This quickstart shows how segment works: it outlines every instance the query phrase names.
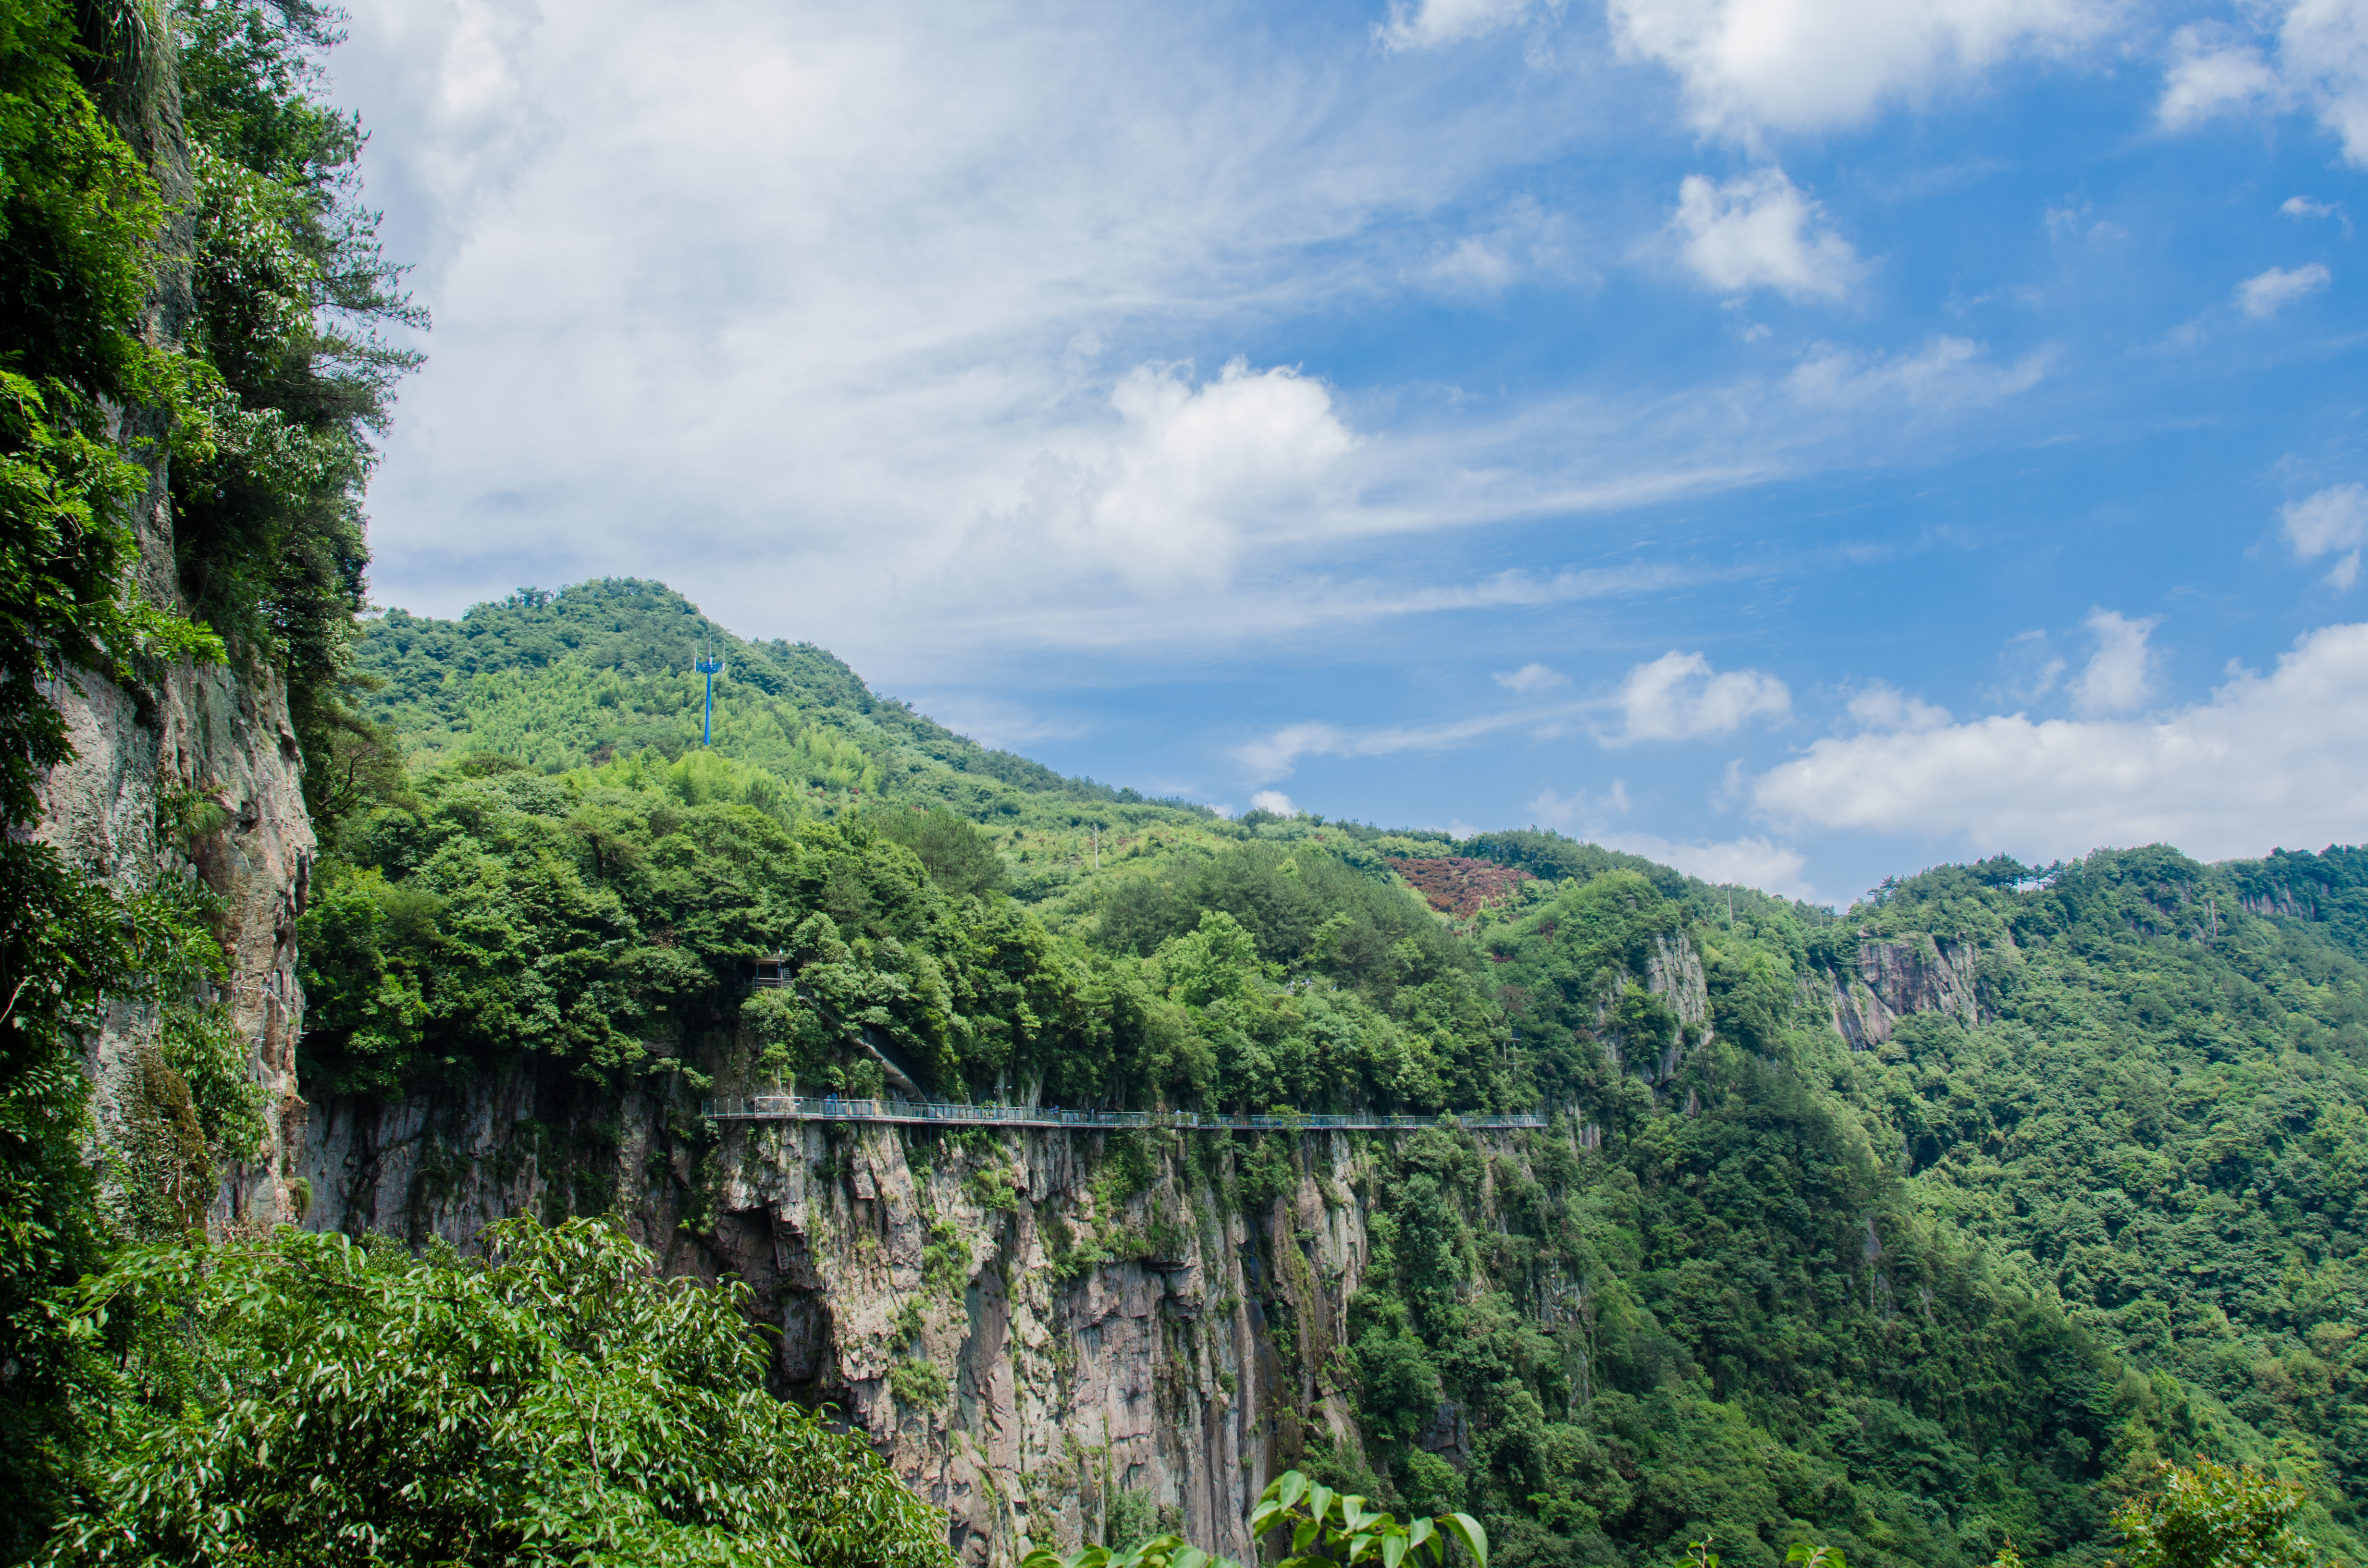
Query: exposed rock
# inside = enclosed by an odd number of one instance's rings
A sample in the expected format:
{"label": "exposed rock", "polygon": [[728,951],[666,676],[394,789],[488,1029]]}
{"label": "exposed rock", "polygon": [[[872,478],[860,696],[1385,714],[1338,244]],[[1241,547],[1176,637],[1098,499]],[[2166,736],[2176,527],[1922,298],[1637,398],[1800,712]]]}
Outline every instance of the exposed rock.
{"label": "exposed rock", "polygon": [[[971,1564],[1015,1562],[1024,1542],[1068,1547],[1097,1538],[1114,1494],[1139,1491],[1209,1550],[1251,1561],[1245,1513],[1270,1477],[1300,1460],[1315,1426],[1353,1455],[1360,1439],[1346,1403],[1333,1392],[1347,1306],[1370,1256],[1360,1189],[1381,1146],[1372,1135],[1312,1133],[1298,1140],[1302,1176],[1294,1189],[1257,1215],[1224,1209],[1217,1190],[1187,1184],[1178,1143],[1170,1148],[1152,1186],[1105,1209],[1094,1187],[1108,1134],[1052,1130],[942,1132],[782,1122],[733,1124],[700,1171],[692,1170],[683,1107],[645,1094],[602,1101],[561,1078],[519,1078],[439,1105],[324,1102],[312,1117],[300,1163],[318,1196],[306,1225],[470,1243],[486,1221],[507,1213],[613,1205],[669,1272],[746,1280],[757,1317],[779,1329],[772,1377],[781,1392],[830,1403],[867,1432],[916,1492],[949,1509],[950,1536]],[[1003,1210],[985,1206],[1004,1185],[979,1178],[998,1171],[1019,1195]],[[1451,1448],[1470,1438],[1451,1415],[1440,1437]]]}
{"label": "exposed rock", "polygon": [[1889,1040],[1899,1017],[1923,1012],[1944,1012],[1973,1025],[1981,1018],[1975,987],[1980,955],[1971,944],[1960,941],[1943,945],[1928,935],[1895,941],[1861,941],[1856,975],[1831,974],[1828,1003],[1833,1028],[1856,1051],[1873,1050]]}
{"label": "exposed rock", "polygon": [[[1645,1068],[1656,1088],[1675,1077],[1688,1047],[1705,1043],[1713,1037],[1705,970],[1689,935],[1680,932],[1673,936],[1656,936],[1645,958],[1645,989],[1667,1002],[1680,1026],[1676,1035]],[[1615,1073],[1629,1070],[1629,1044],[1613,1023],[1613,1010],[1633,979],[1623,967],[1613,967],[1602,972],[1594,1031]]]}

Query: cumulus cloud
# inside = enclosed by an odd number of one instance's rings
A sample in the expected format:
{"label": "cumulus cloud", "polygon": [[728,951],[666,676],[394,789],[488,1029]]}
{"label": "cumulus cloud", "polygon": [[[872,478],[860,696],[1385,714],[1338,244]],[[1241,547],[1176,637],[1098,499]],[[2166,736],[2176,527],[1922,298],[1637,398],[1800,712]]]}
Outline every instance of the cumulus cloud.
{"label": "cumulus cloud", "polygon": [[2027,390],[2044,377],[2052,358],[2045,351],[2034,352],[2009,365],[1994,362],[1983,346],[1964,338],[1942,336],[1918,353],[1894,356],[1871,355],[1819,341],[1786,378],[1785,390],[1798,403],[1819,409],[1846,410],[1907,405],[1922,411],[1991,404]]}
{"label": "cumulus cloud", "polygon": [[1622,51],[1655,61],[1678,74],[1693,122],[1703,130],[1752,132],[1762,127],[1807,131],[1862,122],[1885,102],[1920,97],[1952,79],[1972,77],[2013,56],[2060,56],[2104,34],[2122,8],[2109,0],[1611,0],[1608,17]]}
{"label": "cumulus cloud", "polygon": [[2238,285],[2234,292],[2237,303],[2245,315],[2257,320],[2269,318],[2288,301],[2327,289],[2332,278],[2327,267],[2314,263],[2290,271],[2275,266]]}
{"label": "cumulus cloud", "polygon": [[2281,204],[2279,210],[2282,214],[2297,219],[2319,218],[2336,215],[2340,209],[2334,204],[2316,200],[2299,195],[2290,198]]}
{"label": "cumulus cloud", "polygon": [[2305,635],[2270,676],[2240,672],[2204,700],[2152,720],[1988,718],[1925,730],[1819,740],[1797,758],[1759,776],[1750,786],[1754,806],[1776,824],[1962,839],[1970,853],[2010,852],[2030,859],[2078,855],[2099,846],[2168,842],[2205,859],[2260,855],[2279,845],[2307,846],[2368,838],[2368,625],[2339,625]]}
{"label": "cumulus cloud", "polygon": [[1389,21],[1376,28],[1376,35],[1384,47],[1393,51],[1432,48],[1481,37],[1518,24],[1531,13],[1530,0],[1416,0],[1411,6],[1401,0],[1393,6]]}
{"label": "cumulus cloud", "polygon": [[2198,23],[2175,33],[2157,116],[2165,129],[2184,130],[2218,116],[2275,111],[2307,112],[2340,142],[2348,163],[2368,168],[2368,10],[2353,0],[2296,0],[2239,14],[2261,19],[2249,33],[2225,23]]}
{"label": "cumulus cloud", "polygon": [[1525,694],[1554,688],[1567,684],[1567,676],[1542,664],[1530,663],[1514,671],[1493,673],[1492,679],[1497,684],[1516,692]]}
{"label": "cumulus cloud", "polygon": [[2140,706],[2151,693],[2155,657],[2147,641],[2159,618],[2131,620],[2114,611],[2093,609],[2085,623],[2095,637],[2096,648],[2082,673],[2072,680],[2069,689],[2076,708],[2082,715],[2092,716],[2124,712]]}
{"label": "cumulus cloud", "polygon": [[2368,536],[2368,491],[2357,483],[2328,487],[2283,508],[2283,530],[2298,560],[2313,561],[2331,553],[2339,557],[2326,580],[2340,590],[2348,590],[2359,577],[2363,536]]}
{"label": "cumulus cloud", "polygon": [[1865,267],[1851,245],[1827,226],[1821,208],[1795,187],[1781,168],[1771,166],[1717,184],[1697,174],[1681,182],[1679,205],[1670,226],[1679,238],[1680,257],[1702,283],[1714,290],[1738,292],[1766,287],[1793,298],[1843,299],[1864,274]]}
{"label": "cumulus cloud", "polygon": [[1250,796],[1251,808],[1286,817],[1297,815],[1297,808],[1291,797],[1280,791],[1269,790],[1255,792]]}
{"label": "cumulus cloud", "polygon": [[1730,733],[1753,719],[1780,720],[1791,713],[1791,692],[1782,680],[1751,669],[1717,673],[1703,653],[1674,652],[1630,670],[1617,699],[1623,721],[1620,733],[1607,738],[1607,744],[1622,744],[1645,740],[1682,740]]}
{"label": "cumulus cloud", "polygon": [[1187,367],[1140,367],[1121,378],[1110,401],[1124,424],[1053,517],[1059,545],[1099,551],[1139,589],[1179,580],[1205,584],[1223,582],[1244,537],[1260,520],[1308,506],[1328,471],[1357,441],[1337,416],[1324,385],[1286,367],[1257,371],[1236,358],[1215,380],[1195,388]]}

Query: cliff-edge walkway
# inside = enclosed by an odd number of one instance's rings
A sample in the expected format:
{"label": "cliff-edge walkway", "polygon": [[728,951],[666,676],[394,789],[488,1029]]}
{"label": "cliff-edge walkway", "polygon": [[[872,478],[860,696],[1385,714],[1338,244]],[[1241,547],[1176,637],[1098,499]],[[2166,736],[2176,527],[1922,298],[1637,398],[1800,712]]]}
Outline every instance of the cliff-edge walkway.
{"label": "cliff-edge walkway", "polygon": [[975,1105],[815,1096],[765,1096],[703,1102],[702,1114],[716,1121],[815,1120],[1102,1129],[1166,1128],[1190,1131],[1405,1131],[1443,1126],[1474,1129],[1543,1128],[1550,1123],[1541,1112],[1452,1114],[1437,1116],[1349,1113],[1230,1114],[1201,1112],[1080,1110],[994,1104]]}

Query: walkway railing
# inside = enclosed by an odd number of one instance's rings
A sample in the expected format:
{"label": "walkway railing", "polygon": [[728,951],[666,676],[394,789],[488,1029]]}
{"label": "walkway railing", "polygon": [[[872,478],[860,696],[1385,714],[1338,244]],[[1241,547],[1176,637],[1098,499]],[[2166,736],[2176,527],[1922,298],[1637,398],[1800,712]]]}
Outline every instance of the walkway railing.
{"label": "walkway railing", "polygon": [[1243,1114],[1083,1110],[991,1104],[970,1105],[818,1096],[762,1096],[702,1103],[703,1115],[719,1121],[764,1120],[874,1121],[913,1124],[976,1124],[1054,1128],[1164,1128],[1205,1131],[1401,1131],[1451,1125],[1470,1129],[1543,1128],[1548,1119],[1537,1112],[1429,1116],[1372,1113]]}

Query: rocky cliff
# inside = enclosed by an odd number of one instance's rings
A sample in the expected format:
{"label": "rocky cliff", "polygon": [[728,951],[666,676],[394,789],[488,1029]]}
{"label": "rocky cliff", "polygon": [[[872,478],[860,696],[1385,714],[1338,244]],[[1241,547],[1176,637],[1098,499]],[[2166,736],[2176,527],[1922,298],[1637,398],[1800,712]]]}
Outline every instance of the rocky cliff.
{"label": "rocky cliff", "polygon": [[[294,1217],[285,1151],[301,1136],[303,1106],[296,1092],[294,1052],[304,1001],[296,975],[295,923],[306,893],[315,840],[302,801],[301,764],[282,687],[269,673],[182,666],[154,687],[131,693],[90,677],[59,682],[51,697],[66,718],[76,756],[48,775],[40,836],[124,893],[145,891],[166,878],[200,882],[214,897],[215,928],[230,966],[223,984],[201,983],[188,1004],[222,1006],[246,1050],[248,1072],[268,1096],[269,1133],[263,1143],[231,1162],[205,1214],[211,1232]],[[85,1045],[100,1139],[98,1156],[112,1175],[122,1170],[122,1153],[140,1144],[159,1108],[142,1087],[142,1059],[157,1051],[163,997],[121,999]],[[167,831],[177,801],[199,803],[195,831],[178,836]]]}
{"label": "rocky cliff", "polygon": [[1981,1019],[1975,989],[1980,954],[1969,942],[1941,942],[1928,936],[1896,941],[1863,940],[1859,945],[1857,972],[1837,971],[1827,976],[1830,992],[1826,1000],[1835,1031],[1855,1051],[1874,1050],[1889,1040],[1898,1019],[1915,1013],[1945,1012],[1972,1024]]}
{"label": "rocky cliff", "polygon": [[[302,766],[283,683],[268,665],[239,658],[225,665],[176,665],[150,686],[127,690],[92,675],[71,673],[50,687],[75,755],[46,776],[38,836],[122,893],[142,892],[169,879],[200,882],[213,897],[212,920],[230,965],[226,981],[186,996],[122,999],[85,1045],[101,1144],[97,1153],[120,1201],[126,1152],[145,1141],[160,1108],[143,1086],[142,1060],[156,1053],[161,1002],[224,1008],[270,1105],[269,1132],[253,1150],[236,1151],[204,1213],[213,1232],[291,1216],[286,1153],[302,1123],[293,1058],[304,1005],[295,969],[295,922],[306,896],[315,840],[302,796]],[[120,109],[121,131],[146,155],[172,210],[142,332],[159,347],[178,349],[192,314],[189,164],[173,74],[142,72],[138,95]],[[114,438],[149,472],[134,517],[140,545],[137,590],[157,608],[181,611],[164,417],[151,409],[113,410]]]}
{"label": "rocky cliff", "polygon": [[613,1205],[673,1272],[748,1280],[759,1320],[780,1329],[774,1376],[780,1392],[832,1403],[871,1436],[916,1490],[948,1509],[950,1536],[968,1563],[1010,1563],[1027,1543],[1093,1541],[1117,1519],[1138,1532],[1163,1520],[1237,1561],[1253,1555],[1242,1521],[1267,1480],[1318,1447],[1356,1454],[1360,1437],[1338,1390],[1345,1312],[1370,1254],[1366,1227],[1382,1135],[1331,1133],[1289,1139],[1290,1163],[1259,1177],[1281,1190],[1246,1201],[1240,1149],[1216,1137],[1189,1147],[1183,1135],[737,1122],[718,1132],[663,1095],[604,1100],[564,1081],[518,1079],[448,1103],[324,1103],[312,1117],[297,1163],[313,1198],[308,1226],[468,1242],[493,1217]]}

